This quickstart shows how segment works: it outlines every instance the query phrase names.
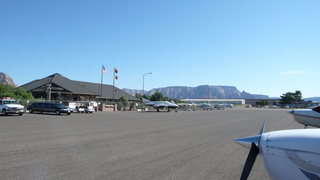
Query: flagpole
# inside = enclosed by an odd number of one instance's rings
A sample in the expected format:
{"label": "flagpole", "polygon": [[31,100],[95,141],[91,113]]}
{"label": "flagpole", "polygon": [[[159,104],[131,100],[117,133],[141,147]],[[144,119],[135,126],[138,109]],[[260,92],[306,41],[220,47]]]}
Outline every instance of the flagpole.
{"label": "flagpole", "polygon": [[114,94],[115,80],[115,67],[114,69],[113,73],[114,71],[113,76],[113,103],[114,101]]}
{"label": "flagpole", "polygon": [[101,84],[100,89],[101,87],[100,92],[100,103],[102,103],[102,90],[103,76],[103,66],[102,64],[101,75]]}

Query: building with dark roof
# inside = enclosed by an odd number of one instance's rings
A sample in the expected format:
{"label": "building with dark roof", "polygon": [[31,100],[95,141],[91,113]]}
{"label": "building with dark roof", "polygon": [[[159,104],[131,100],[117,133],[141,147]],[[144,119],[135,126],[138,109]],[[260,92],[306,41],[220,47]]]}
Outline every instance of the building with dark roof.
{"label": "building with dark roof", "polygon": [[41,79],[30,82],[19,87],[24,88],[27,92],[31,92],[35,98],[43,98],[49,101],[57,100],[64,101],[88,101],[86,100],[95,101],[112,101],[117,100],[122,96],[126,98],[130,101],[140,101],[139,99],[125,92],[118,88],[111,85],[102,84],[71,80],[57,73],[49,76]]}

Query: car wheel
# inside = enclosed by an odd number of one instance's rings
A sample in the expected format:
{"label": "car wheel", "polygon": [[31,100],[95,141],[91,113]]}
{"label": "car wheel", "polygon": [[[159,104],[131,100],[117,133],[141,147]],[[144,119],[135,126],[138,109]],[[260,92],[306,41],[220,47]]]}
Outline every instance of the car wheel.
{"label": "car wheel", "polygon": [[58,110],[56,110],[56,115],[60,115],[60,111]]}
{"label": "car wheel", "polygon": [[67,113],[67,115],[70,115],[72,113]]}
{"label": "car wheel", "polygon": [[5,117],[7,114],[6,109],[3,109],[3,112],[2,112]]}
{"label": "car wheel", "polygon": [[22,116],[23,114],[24,113],[19,113],[19,116]]}
{"label": "car wheel", "polygon": [[30,108],[29,113],[33,113],[33,110],[31,109]]}

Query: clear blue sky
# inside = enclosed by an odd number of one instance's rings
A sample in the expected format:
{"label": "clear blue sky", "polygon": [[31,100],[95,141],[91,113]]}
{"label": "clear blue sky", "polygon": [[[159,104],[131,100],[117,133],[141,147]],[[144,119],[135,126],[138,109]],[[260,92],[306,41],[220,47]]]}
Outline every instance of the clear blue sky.
{"label": "clear blue sky", "polygon": [[309,97],[320,96],[319,70],[320,60],[320,0],[270,0],[266,1],[242,0],[193,0],[163,0],[159,1],[145,0],[26,0],[1,0],[0,5],[0,72],[4,72],[12,78],[16,84],[20,85],[58,73],[72,80],[100,83],[101,79],[101,68],[103,63],[109,73],[102,76],[104,84],[113,84],[113,67],[119,70],[115,84],[118,88],[142,89],[143,79],[144,74],[150,72],[144,79],[145,84],[144,89],[149,90],[160,87],[175,86],[222,85],[237,87],[239,91],[244,91],[254,94],[263,94],[272,97],[279,96],[287,92],[301,91],[304,98]]}

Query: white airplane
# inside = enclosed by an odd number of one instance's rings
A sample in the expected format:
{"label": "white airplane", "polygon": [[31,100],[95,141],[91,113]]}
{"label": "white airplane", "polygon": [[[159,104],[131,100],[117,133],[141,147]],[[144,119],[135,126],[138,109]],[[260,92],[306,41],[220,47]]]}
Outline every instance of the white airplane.
{"label": "white airplane", "polygon": [[320,106],[317,106],[317,107],[306,109],[297,109],[290,111],[288,111],[286,112],[292,115],[293,115],[295,121],[304,125],[306,126],[303,128],[307,128],[307,126],[309,126],[320,127]]}
{"label": "white airplane", "polygon": [[175,109],[175,112],[177,112],[179,106],[172,101],[173,102],[163,101],[150,101],[146,99],[142,98],[143,101],[146,106],[150,106],[158,110],[156,111],[159,112],[161,108],[162,109],[167,109],[168,113],[170,110],[171,109]]}
{"label": "white airplane", "polygon": [[216,107],[211,105],[212,104],[203,103],[205,104],[199,104],[198,107],[200,109],[207,110],[211,110],[211,111]]}
{"label": "white airplane", "polygon": [[218,110],[222,109],[223,111],[226,106],[225,104],[224,104],[215,104],[215,108]]}
{"label": "white airplane", "polygon": [[270,178],[275,180],[294,179],[301,180],[316,179],[320,179],[320,129],[309,129],[287,130],[274,131],[265,133],[263,133],[266,121],[266,119],[260,131],[259,135],[238,139],[234,141],[245,147],[250,149],[246,162],[241,175],[241,179],[247,179],[249,175],[258,154],[262,156],[264,160],[264,164]]}
{"label": "white airplane", "polygon": [[194,112],[196,107],[197,109],[197,104],[196,104],[192,102],[190,103],[180,103],[178,104],[179,108],[184,110],[191,111],[192,109]]}

